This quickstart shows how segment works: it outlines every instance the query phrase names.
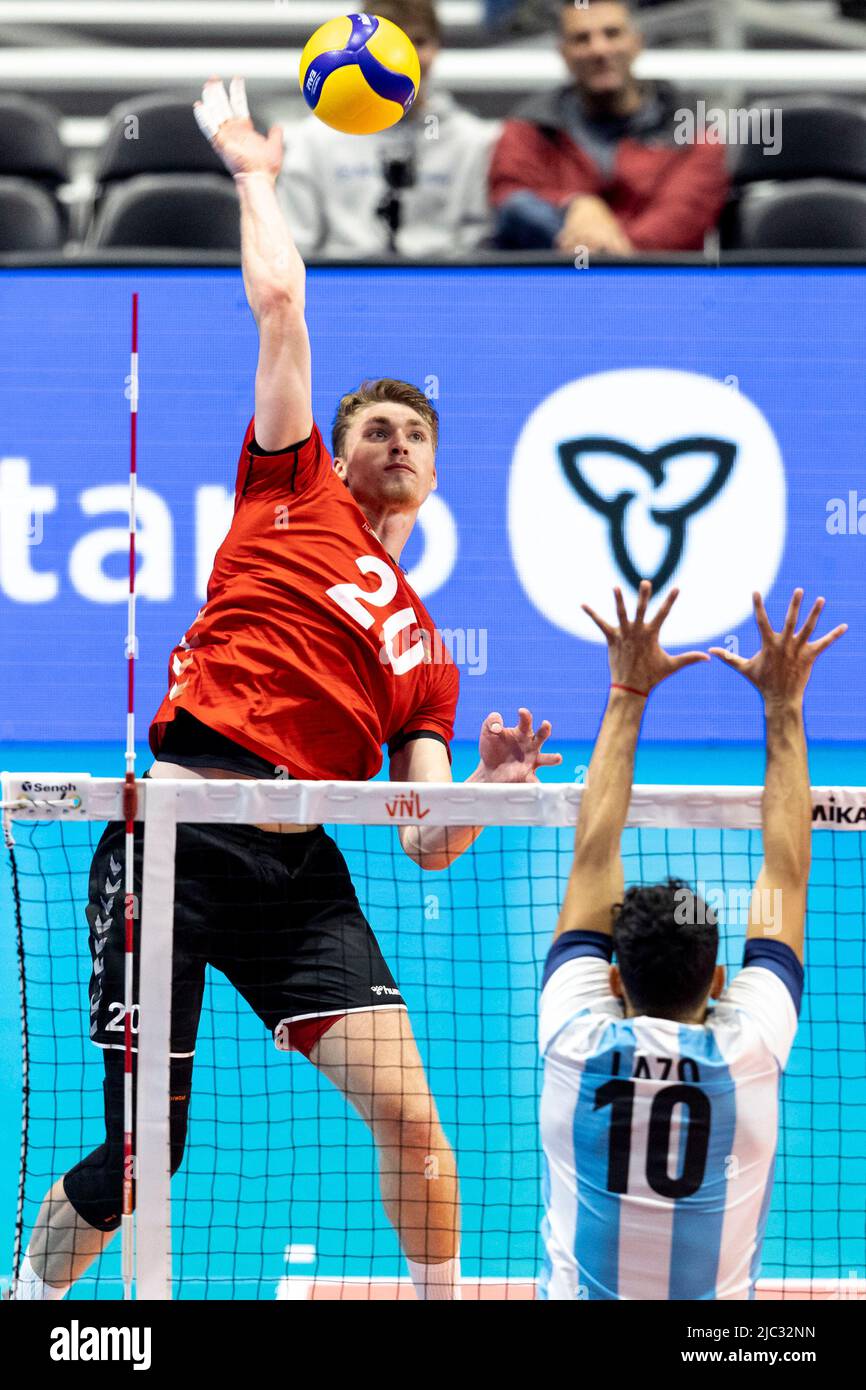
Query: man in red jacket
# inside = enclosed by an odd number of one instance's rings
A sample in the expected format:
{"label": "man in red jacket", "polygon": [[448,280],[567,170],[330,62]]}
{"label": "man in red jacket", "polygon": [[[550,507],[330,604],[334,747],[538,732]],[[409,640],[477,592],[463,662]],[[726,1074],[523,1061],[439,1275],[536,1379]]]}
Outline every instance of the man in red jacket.
{"label": "man in red jacket", "polygon": [[588,0],[579,6],[572,0],[563,0],[559,48],[574,81],[526,101],[506,124],[492,159],[489,182],[490,201],[496,210],[496,242],[502,249],[586,248],[589,252],[625,256],[642,251],[700,251],[726,200],[728,185],[724,148],[715,143],[678,143],[676,114],[680,104],[670,86],[638,83],[632,70],[643,45],[627,0]]}

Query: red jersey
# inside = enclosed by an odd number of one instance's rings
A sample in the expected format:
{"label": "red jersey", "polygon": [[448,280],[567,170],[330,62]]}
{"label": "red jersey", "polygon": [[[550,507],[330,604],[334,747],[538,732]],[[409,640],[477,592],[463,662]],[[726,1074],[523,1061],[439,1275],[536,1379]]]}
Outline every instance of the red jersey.
{"label": "red jersey", "polygon": [[421,730],[448,744],[452,738],[459,682],[458,672],[421,601],[371,529],[362,510],[333,471],[332,461],[315,424],[308,440],[279,454],[251,454],[255,420],[251,419],[239,458],[233,522],[215,558],[205,604],[169,659],[169,690],[151,724],[150,747],[155,754],[178,707],[208,726],[299,778],[367,780],[381,769],[383,742],[395,749]]}

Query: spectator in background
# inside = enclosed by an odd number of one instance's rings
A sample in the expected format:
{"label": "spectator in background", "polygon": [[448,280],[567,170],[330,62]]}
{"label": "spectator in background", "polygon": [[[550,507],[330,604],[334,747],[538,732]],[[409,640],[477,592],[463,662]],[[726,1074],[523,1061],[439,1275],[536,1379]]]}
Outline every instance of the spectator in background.
{"label": "spectator in background", "polygon": [[492,218],[486,192],[491,152],[502,123],[486,121],[459,106],[450,94],[431,82],[431,69],[441,42],[441,30],[433,0],[381,0],[374,13],[403,27],[418,51],[422,78],[414,105],[396,126],[377,135],[351,136],[332,130],[311,114],[287,134],[287,151],[276,190],[302,256],[361,257],[393,250],[407,257],[444,256],[472,251],[492,235]]}
{"label": "spectator in background", "polygon": [[483,0],[484,24],[489,36],[493,38],[498,38],[515,31],[515,21],[521,7],[521,0]]}
{"label": "spectator in background", "polygon": [[577,246],[622,257],[641,251],[701,250],[706,233],[715,226],[727,196],[728,180],[724,147],[714,144],[681,145],[674,142],[675,113],[681,105],[670,86],[639,83],[632,71],[643,44],[627,0],[562,0],[559,48],[573,81],[525,102],[506,124],[493,156],[490,177],[490,200],[496,210],[496,243],[503,249],[557,248],[571,254]]}

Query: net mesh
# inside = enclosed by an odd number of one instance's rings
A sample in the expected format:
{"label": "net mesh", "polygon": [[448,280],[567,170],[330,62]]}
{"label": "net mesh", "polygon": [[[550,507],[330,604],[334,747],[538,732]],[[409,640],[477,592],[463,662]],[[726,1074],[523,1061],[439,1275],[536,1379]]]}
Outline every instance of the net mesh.
{"label": "net mesh", "polygon": [[[574,830],[568,826],[492,826],[447,870],[427,874],[402,853],[393,826],[341,823],[327,827],[345,855],[361,904],[403,993],[444,1129],[456,1153],[462,1196],[461,1271],[477,1297],[529,1297],[540,1265],[541,1179],[538,1110],[541,1075],[535,1038],[541,974],[570,869]],[[174,1298],[410,1297],[399,1246],[380,1201],[375,1150],[365,1124],[303,1056],[277,1051],[258,1018],[223,975],[209,971],[198,1037],[187,1148],[171,1189]],[[761,1277],[774,1285],[804,1279],[845,1279],[866,1269],[866,984],[864,835],[815,830],[807,919],[807,983],[799,1032],[783,1083],[776,1184],[766,1234]],[[20,1222],[26,1236],[53,1181],[103,1140],[101,1053],[89,1040],[87,997],[90,963],[84,914],[91,858],[103,824],[52,820],[15,823],[17,896],[7,872],[2,886],[7,930],[19,910],[26,968],[27,1113]],[[741,964],[748,897],[761,865],[761,836],[755,829],[659,826],[628,829],[622,841],[627,885],[681,877],[722,907],[722,960],[731,972]],[[118,1240],[73,1288],[72,1299],[121,1295]],[[243,890],[228,880],[218,888],[244,912]]]}

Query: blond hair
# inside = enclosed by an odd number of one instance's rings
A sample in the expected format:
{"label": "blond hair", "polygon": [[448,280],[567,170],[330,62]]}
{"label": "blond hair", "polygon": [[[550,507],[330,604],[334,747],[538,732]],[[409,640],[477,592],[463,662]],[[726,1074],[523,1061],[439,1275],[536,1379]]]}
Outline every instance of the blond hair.
{"label": "blond hair", "polygon": [[345,395],[341,399],[332,424],[332,457],[343,457],[347,437],[353,418],[367,405],[386,402],[394,402],[413,408],[430,427],[434,452],[438,446],[439,416],[427,396],[418,388],[404,381],[386,378],[364,380],[356,390]]}

